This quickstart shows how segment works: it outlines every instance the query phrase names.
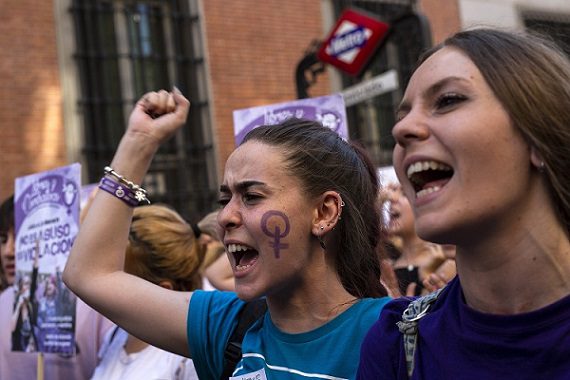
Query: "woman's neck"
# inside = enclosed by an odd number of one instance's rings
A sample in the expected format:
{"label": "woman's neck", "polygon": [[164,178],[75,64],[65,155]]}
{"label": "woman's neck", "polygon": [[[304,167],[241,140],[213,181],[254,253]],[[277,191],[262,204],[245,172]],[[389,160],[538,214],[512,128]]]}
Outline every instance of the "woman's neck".
{"label": "woman's neck", "polygon": [[527,229],[519,229],[503,235],[509,238],[497,236],[481,240],[473,246],[458,246],[456,259],[458,272],[467,304],[474,309],[491,314],[517,314],[540,309],[570,294],[570,245],[568,237],[559,224],[547,224],[535,223],[534,227]]}
{"label": "woman's neck", "polygon": [[332,270],[315,270],[308,279],[303,280],[301,284],[278,294],[267,296],[268,307],[272,321],[280,330],[289,333],[300,333],[310,331],[323,325],[341,314],[358,301],[356,297],[350,294],[342,285],[337,274]]}

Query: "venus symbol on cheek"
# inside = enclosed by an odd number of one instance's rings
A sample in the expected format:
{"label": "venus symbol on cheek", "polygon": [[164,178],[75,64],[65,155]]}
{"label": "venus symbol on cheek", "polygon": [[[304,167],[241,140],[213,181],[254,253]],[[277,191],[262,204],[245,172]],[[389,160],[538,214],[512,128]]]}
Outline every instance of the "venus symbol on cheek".
{"label": "venus symbol on cheek", "polygon": [[282,212],[274,210],[271,210],[264,213],[261,219],[261,230],[268,236],[273,237],[274,240],[269,244],[274,250],[275,258],[280,258],[280,249],[288,249],[288,243],[281,243],[281,239],[287,236],[290,230],[290,224],[287,216]]}

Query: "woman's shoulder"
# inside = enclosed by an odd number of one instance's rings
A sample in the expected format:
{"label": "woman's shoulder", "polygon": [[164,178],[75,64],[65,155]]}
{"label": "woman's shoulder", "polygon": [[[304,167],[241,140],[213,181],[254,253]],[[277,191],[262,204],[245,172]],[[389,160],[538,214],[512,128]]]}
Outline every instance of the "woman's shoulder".
{"label": "woman's shoulder", "polygon": [[355,309],[375,311],[376,310],[380,311],[388,304],[393,300],[391,297],[385,296],[387,297],[373,298],[364,298],[355,304]]}
{"label": "woman's shoulder", "polygon": [[240,309],[244,306],[246,302],[239,299],[235,292],[214,290],[209,291],[203,290],[197,290],[193,292],[190,302],[190,308],[205,308],[209,309],[224,308],[235,308]]}

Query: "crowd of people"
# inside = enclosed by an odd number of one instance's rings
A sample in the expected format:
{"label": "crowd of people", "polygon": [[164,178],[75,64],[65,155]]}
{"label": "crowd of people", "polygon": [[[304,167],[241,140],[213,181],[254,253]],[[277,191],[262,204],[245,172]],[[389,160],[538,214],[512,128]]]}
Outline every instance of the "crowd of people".
{"label": "crowd of people", "polygon": [[[568,177],[570,146],[570,61],[552,41],[524,32],[482,28],[458,32],[422,55],[398,107],[393,162],[398,181],[381,183],[365,149],[314,121],[295,119],[252,129],[227,160],[219,194],[220,208],[191,224],[166,205],[137,206],[106,190],[94,192],[64,270],[63,281],[77,296],[76,355],[46,354],[45,379],[129,379],[151,377],[175,379],[265,378],[270,379],[423,379],[570,378],[568,320],[570,316],[570,183]],[[13,197],[0,206],[0,254],[2,290],[0,297],[0,378],[31,379],[37,352],[40,347],[33,325],[50,311],[50,301],[63,294],[60,272],[42,277],[43,304],[36,302],[37,256],[32,274],[15,277]],[[108,187],[120,183],[128,192],[146,195],[140,184],[157,149],[185,123],[191,104],[177,89],[147,93],[135,104],[124,135],[103,178]]]}

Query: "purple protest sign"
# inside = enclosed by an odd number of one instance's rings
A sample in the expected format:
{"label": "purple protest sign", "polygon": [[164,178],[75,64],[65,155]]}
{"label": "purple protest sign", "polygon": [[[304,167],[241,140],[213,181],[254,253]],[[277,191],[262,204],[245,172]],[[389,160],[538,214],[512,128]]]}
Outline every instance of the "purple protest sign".
{"label": "purple protest sign", "polygon": [[74,335],[76,298],[63,284],[61,274],[79,228],[80,182],[80,164],[74,164],[60,168],[17,178],[15,184],[15,233],[16,275],[17,293],[14,306],[14,316],[17,316],[16,328],[12,334],[12,351],[45,352],[71,355],[75,354],[75,340]]}
{"label": "purple protest sign", "polygon": [[325,96],[298,100],[237,110],[233,111],[234,127],[234,131],[236,146],[240,144],[243,139],[248,132],[257,127],[263,125],[275,125],[291,117],[300,118],[318,121],[336,132],[345,139],[348,139],[348,134],[346,112],[343,96],[339,94]]}

